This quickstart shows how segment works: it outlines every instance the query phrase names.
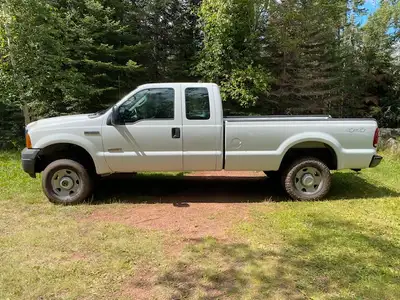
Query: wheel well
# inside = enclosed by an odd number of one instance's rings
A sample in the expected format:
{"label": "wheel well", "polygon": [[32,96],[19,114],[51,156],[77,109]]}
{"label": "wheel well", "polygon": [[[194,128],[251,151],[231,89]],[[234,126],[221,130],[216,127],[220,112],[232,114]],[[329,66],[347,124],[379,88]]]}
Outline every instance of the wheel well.
{"label": "wheel well", "polygon": [[35,172],[38,173],[42,172],[49,164],[56,160],[61,159],[70,159],[75,161],[83,165],[90,173],[96,173],[95,165],[93,159],[89,153],[83,148],[75,144],[63,143],[48,146],[44,148],[39,152],[38,157],[36,161],[35,168]]}
{"label": "wheel well", "polygon": [[335,151],[328,145],[324,143],[320,142],[304,142],[296,145],[289,149],[286,153],[281,163],[280,169],[286,168],[294,161],[302,157],[314,157],[321,160],[327,165],[329,169],[333,170],[337,170],[337,157]]}

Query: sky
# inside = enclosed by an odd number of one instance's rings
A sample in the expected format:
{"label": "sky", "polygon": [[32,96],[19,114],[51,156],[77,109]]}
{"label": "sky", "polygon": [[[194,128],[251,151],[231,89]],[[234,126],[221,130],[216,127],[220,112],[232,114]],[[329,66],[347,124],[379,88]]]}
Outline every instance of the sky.
{"label": "sky", "polygon": [[[364,7],[367,11],[369,15],[370,14],[374,13],[379,6],[379,0],[366,0],[364,6]],[[368,18],[368,15],[367,16],[361,17],[360,16],[360,21],[361,25],[363,25],[367,22]],[[393,32],[393,28],[389,28],[388,33],[389,33]]]}
{"label": "sky", "polygon": [[367,0],[365,5],[363,6],[371,12],[374,12],[379,5],[378,1],[371,0]]}
{"label": "sky", "polygon": [[[376,10],[379,6],[379,1],[377,0],[367,0],[364,6],[365,9],[367,10],[368,14],[371,14],[376,11]],[[368,15],[365,16],[361,17],[360,18],[360,22],[362,25],[365,24],[368,19]]]}

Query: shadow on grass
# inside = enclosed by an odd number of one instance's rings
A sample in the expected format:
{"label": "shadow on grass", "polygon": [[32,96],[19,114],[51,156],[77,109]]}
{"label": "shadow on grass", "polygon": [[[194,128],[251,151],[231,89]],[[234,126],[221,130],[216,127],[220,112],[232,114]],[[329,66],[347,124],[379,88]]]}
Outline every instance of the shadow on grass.
{"label": "shadow on grass", "polygon": [[271,248],[267,240],[260,238],[269,230],[274,230],[267,227],[256,228],[259,249],[244,243],[225,244],[212,239],[201,239],[188,248],[185,253],[158,278],[158,285],[168,289],[172,299],[215,299],[227,297],[231,299],[312,299],[316,298],[353,299],[400,299],[400,285],[399,268],[400,246],[392,241],[383,237],[377,229],[368,230],[352,222],[341,220],[332,220],[331,216],[309,215],[305,221],[313,226],[308,232],[290,231],[285,233],[285,244],[275,250],[262,250]]}
{"label": "shadow on grass", "polygon": [[[289,200],[279,183],[266,177],[207,177],[185,176],[182,172],[176,176],[158,174],[154,175],[122,176],[106,178],[99,181],[95,191],[93,204],[118,202],[129,203],[186,203],[195,202],[206,203],[210,202],[221,203],[230,203],[276,201],[284,201]],[[366,198],[377,198],[391,196],[399,196],[400,194],[386,187],[373,185],[354,173],[335,173],[333,177],[332,190],[327,200]],[[186,207],[186,204],[177,206]]]}

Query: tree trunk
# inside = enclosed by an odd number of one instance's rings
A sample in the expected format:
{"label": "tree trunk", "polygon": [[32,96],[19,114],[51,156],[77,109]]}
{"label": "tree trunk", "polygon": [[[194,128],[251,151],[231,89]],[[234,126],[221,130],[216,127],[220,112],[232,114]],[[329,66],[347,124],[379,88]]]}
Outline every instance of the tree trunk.
{"label": "tree trunk", "polygon": [[26,125],[30,123],[31,121],[30,117],[29,110],[28,106],[25,104],[23,104],[22,110],[23,108],[23,113],[25,124]]}

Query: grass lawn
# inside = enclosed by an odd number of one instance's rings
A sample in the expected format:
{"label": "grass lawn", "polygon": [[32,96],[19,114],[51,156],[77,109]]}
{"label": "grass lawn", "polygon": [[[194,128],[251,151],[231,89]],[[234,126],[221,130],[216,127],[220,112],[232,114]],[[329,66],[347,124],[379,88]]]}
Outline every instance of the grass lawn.
{"label": "grass lawn", "polygon": [[[0,299],[400,299],[400,159],[386,157],[383,163],[375,169],[363,170],[359,175],[352,172],[338,172],[334,174],[333,187],[328,200],[319,202],[289,202],[265,181],[267,191],[275,201],[267,201],[249,188],[250,200],[243,192],[241,202],[246,203],[248,217],[233,224],[223,238],[211,236],[190,239],[162,229],[147,229],[105,219],[90,219],[91,214],[110,210],[114,216],[140,206],[156,207],[180,210],[183,215],[192,209],[147,201],[145,194],[130,202],[119,200],[124,197],[105,193],[101,202],[70,207],[55,206],[49,203],[42,194],[39,179],[33,180],[21,170],[18,153],[0,153]],[[205,197],[209,200],[210,196],[205,189],[197,198]],[[218,219],[216,215],[208,220],[212,225]],[[160,176],[144,175],[161,181]],[[154,185],[160,195],[164,189]],[[135,178],[129,187],[134,189]]]}

